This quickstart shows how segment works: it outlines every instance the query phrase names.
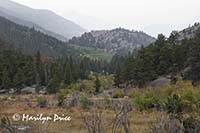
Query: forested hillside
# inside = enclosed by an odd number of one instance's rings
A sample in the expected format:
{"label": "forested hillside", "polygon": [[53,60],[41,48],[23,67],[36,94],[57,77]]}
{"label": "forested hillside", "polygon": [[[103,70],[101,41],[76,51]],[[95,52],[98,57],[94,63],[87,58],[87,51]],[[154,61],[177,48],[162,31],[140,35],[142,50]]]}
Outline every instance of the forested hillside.
{"label": "forested hillside", "polygon": [[16,51],[9,48],[5,48],[6,44],[4,41],[0,41],[0,48],[1,46],[0,53],[0,89],[7,89],[14,88],[18,90],[22,89],[23,87],[35,85],[36,87],[46,86],[49,93],[53,93],[57,92],[60,88],[68,85],[75,82],[79,79],[87,79],[91,71],[96,72],[101,72],[107,69],[107,63],[103,61],[97,60],[91,60],[88,58],[78,58],[68,57],[56,59],[51,59],[45,56],[40,54],[39,52],[33,56],[28,56]]}
{"label": "forested hillside", "polygon": [[74,49],[63,42],[56,39],[48,35],[46,35],[39,31],[37,31],[33,28],[27,28],[27,27],[16,24],[2,17],[0,17],[0,37],[11,45],[11,47],[12,47],[21,52],[26,54],[33,55],[40,51],[42,55],[51,56],[53,57],[67,55],[79,55],[80,53]]}
{"label": "forested hillside", "polygon": [[[146,48],[142,47],[142,49],[126,57],[124,63],[119,67],[115,68],[116,78],[116,84],[125,83],[134,85],[143,86],[150,81],[154,80],[160,76],[164,76],[169,75],[173,77],[180,76],[185,79],[192,80],[194,85],[195,84],[199,83],[200,79],[200,75],[199,71],[200,67],[200,31],[199,29],[194,32],[193,38],[186,38],[182,40],[179,40],[179,34],[172,33],[168,39],[163,34],[158,35],[157,40]],[[118,65],[123,61],[116,60],[116,56],[111,63],[114,62],[115,64],[119,61]],[[115,65],[111,65],[111,70],[114,70],[113,66]]]}

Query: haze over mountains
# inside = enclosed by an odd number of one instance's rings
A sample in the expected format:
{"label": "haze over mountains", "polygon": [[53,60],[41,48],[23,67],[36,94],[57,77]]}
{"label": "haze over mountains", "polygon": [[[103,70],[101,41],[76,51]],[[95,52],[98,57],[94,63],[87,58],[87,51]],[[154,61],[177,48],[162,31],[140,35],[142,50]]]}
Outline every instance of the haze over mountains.
{"label": "haze over mountains", "polygon": [[[87,32],[81,27],[75,23],[55,14],[51,11],[47,10],[43,10],[33,9],[16,3],[9,0],[0,0],[0,27],[1,29],[0,34],[2,39],[10,44],[14,48],[24,53],[30,54],[34,55],[37,51],[41,51],[43,55],[52,56],[75,55],[88,55],[92,53],[94,58],[94,53],[100,55],[107,54],[111,56],[115,54],[124,55],[130,52],[133,52],[134,49],[138,49],[142,47],[142,46],[146,47],[155,41],[155,38],[141,31],[132,31],[122,28],[116,28],[112,30],[99,30]],[[190,38],[194,35],[192,34],[199,28],[199,23],[180,32],[176,32],[179,34],[179,40],[186,38]],[[62,42],[64,41],[69,41],[66,43]]]}
{"label": "haze over mountains", "polygon": [[[1,36],[5,41],[10,43],[14,48],[19,50],[23,52],[23,53],[34,54],[38,51],[40,51],[45,55],[51,56],[70,55],[64,51],[68,48],[68,52],[71,51],[77,51],[70,47],[66,47],[68,45],[58,40],[66,41],[66,38],[70,39],[72,37],[81,35],[85,30],[78,25],[70,21],[63,18],[48,10],[38,10],[27,7],[16,3],[9,0],[0,0],[0,16],[3,16],[0,19],[1,33],[0,31]],[[142,46],[147,46],[155,40],[154,38],[142,32],[132,31],[127,30],[120,28],[112,30],[107,30],[93,31],[88,33],[84,33],[81,37],[75,37],[68,42],[70,46],[74,45],[78,45],[82,47],[88,47],[100,49],[107,53],[114,54],[118,53],[121,54],[125,54],[132,51],[134,49],[139,48]],[[45,34],[50,35],[49,37],[44,35]],[[44,33],[43,35],[40,32]],[[53,37],[58,39],[51,38]]]}
{"label": "haze over mountains", "polygon": [[46,35],[41,32],[37,31],[33,28],[29,28],[24,26],[22,26],[2,17],[0,17],[0,39],[6,42],[5,44],[7,45],[6,47],[12,48],[17,50],[24,54],[32,55],[36,55],[37,52],[39,52],[43,55],[45,56],[56,57],[67,55],[67,56],[74,55],[78,55],[81,53],[77,53],[76,50],[68,46],[63,42],[50,36]]}
{"label": "haze over mountains", "polygon": [[[34,27],[44,32],[49,34],[49,32],[51,32],[50,34],[59,39],[63,37],[68,38],[72,38],[70,37],[81,35],[81,34],[86,31],[81,27],[73,22],[62,17],[58,15],[51,11],[47,10],[43,10],[33,9],[11,1],[9,0],[0,0],[0,15],[5,17],[5,16],[12,21],[13,21],[19,24],[22,24],[29,27]],[[60,37],[57,36],[60,35]],[[51,33],[53,32],[54,34]]]}
{"label": "haze over mountains", "polygon": [[85,14],[74,11],[70,11],[72,12],[68,12],[64,14],[65,18],[70,18],[68,19],[72,20],[77,23],[82,27],[85,29],[87,29],[89,31],[93,30],[112,29],[118,27],[113,25],[113,24],[101,19],[100,18],[87,15],[85,15]]}

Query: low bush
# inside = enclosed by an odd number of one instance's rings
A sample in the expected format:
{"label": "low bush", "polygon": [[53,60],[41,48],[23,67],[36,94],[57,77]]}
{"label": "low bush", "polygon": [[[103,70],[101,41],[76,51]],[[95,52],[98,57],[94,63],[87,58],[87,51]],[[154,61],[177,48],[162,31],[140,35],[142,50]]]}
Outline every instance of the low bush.
{"label": "low bush", "polygon": [[168,97],[165,103],[165,109],[167,112],[168,113],[174,117],[175,118],[179,119],[181,114],[182,114],[184,108],[184,104],[183,104],[182,100],[179,95],[175,94],[172,94],[174,95]]}
{"label": "low bush", "polygon": [[159,97],[160,96],[156,94],[153,90],[150,89],[144,92],[142,92],[135,94],[134,99],[133,97],[135,107],[141,111],[144,110],[155,108],[159,109],[161,105]]}
{"label": "low bush", "polygon": [[[153,108],[160,109],[158,110],[163,109],[169,111],[169,108],[173,109],[174,112],[178,111],[177,109],[180,109],[180,106],[182,106],[184,112],[191,112],[198,111],[199,108],[200,110],[200,89],[197,88],[193,86],[191,82],[187,81],[178,81],[177,84],[167,86],[167,87],[162,88],[153,90],[153,89],[140,90],[138,89],[133,89],[133,91],[129,93],[129,97],[133,98],[135,106],[140,110],[145,110]],[[172,107],[173,106],[174,106],[176,107]]]}
{"label": "low bush", "polygon": [[60,94],[60,96],[59,94],[57,98],[58,102],[58,106],[63,106],[64,105],[65,97],[64,95]]}
{"label": "low bush", "polygon": [[123,98],[125,95],[124,91],[121,89],[118,90],[114,93],[112,97],[115,98]]}
{"label": "low bush", "polygon": [[46,98],[41,96],[42,97],[37,97],[37,106],[41,108],[44,108],[48,106],[48,102]]}
{"label": "low bush", "polygon": [[84,110],[88,110],[92,104],[90,100],[85,96],[81,96],[80,100],[82,107]]}
{"label": "low bush", "polygon": [[105,109],[111,109],[112,107],[112,101],[109,97],[105,96],[104,99],[105,104],[104,105]]}

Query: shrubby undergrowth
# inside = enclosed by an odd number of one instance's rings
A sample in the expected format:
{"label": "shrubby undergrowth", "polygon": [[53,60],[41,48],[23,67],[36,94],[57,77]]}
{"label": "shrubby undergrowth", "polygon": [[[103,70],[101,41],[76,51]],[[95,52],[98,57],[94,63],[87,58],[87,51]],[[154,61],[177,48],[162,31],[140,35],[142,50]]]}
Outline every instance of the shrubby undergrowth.
{"label": "shrubby undergrowth", "polygon": [[181,133],[179,132],[190,133],[198,133],[199,130],[200,132],[200,90],[198,87],[194,87],[191,82],[187,81],[178,81],[176,84],[167,86],[163,88],[154,90],[155,89],[150,89],[144,90],[134,89],[132,93],[130,95],[133,99],[134,104],[137,109],[141,111],[148,110],[156,109],[160,111],[166,113],[161,117],[166,117],[161,119],[157,121],[159,122],[152,126],[152,132],[154,133],[167,132],[174,132]]}

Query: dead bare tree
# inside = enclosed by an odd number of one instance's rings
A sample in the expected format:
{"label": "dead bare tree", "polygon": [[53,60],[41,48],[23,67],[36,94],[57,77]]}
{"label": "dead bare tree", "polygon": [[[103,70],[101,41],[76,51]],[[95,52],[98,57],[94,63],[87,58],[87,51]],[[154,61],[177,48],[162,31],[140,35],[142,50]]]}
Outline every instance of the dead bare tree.
{"label": "dead bare tree", "polygon": [[13,133],[14,131],[14,129],[13,129],[10,121],[8,117],[6,116],[4,116],[1,120],[1,124],[0,122],[1,127],[3,130],[7,130],[8,132]]}
{"label": "dead bare tree", "polygon": [[176,133],[183,133],[184,131],[183,123],[181,123],[178,119],[174,118],[170,118],[170,116],[165,112],[161,112],[161,117],[157,119],[157,123],[150,124],[150,129],[152,133],[161,133],[165,132]]}
{"label": "dead bare tree", "polygon": [[85,113],[81,112],[82,117],[85,125],[86,126],[89,133],[106,133],[104,122],[103,114],[102,111],[98,111],[95,107],[95,109],[92,109],[88,112],[84,114]]}
{"label": "dead bare tree", "polygon": [[133,110],[131,105],[127,99],[121,101],[120,100],[115,104],[113,105],[113,109],[115,113],[115,116],[112,128],[112,133],[118,133],[120,129],[121,130],[124,130],[125,132],[126,133],[131,133],[130,124],[129,115],[128,117],[129,112],[131,112]]}

